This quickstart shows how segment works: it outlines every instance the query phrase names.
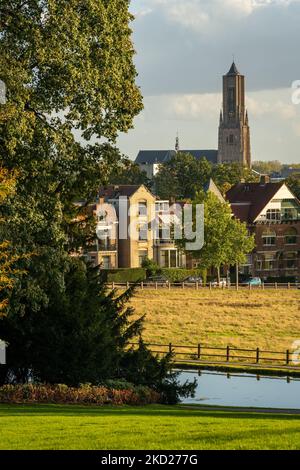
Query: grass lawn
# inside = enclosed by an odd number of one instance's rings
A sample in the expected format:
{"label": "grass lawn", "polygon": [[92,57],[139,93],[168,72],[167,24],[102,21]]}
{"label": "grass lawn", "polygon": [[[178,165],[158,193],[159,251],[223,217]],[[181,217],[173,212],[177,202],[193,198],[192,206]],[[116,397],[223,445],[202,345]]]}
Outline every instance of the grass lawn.
{"label": "grass lawn", "polygon": [[166,290],[138,290],[131,302],[136,311],[137,316],[146,314],[144,338],[147,342],[168,344],[170,342],[181,345],[196,345],[199,341],[204,345],[216,347],[224,347],[228,345],[233,347],[269,349],[282,352],[292,348],[293,341],[300,339],[300,291],[292,290],[268,290],[264,291],[256,290],[251,291],[245,290],[237,291],[207,290],[178,289]]}
{"label": "grass lawn", "polygon": [[26,406],[0,405],[0,449],[35,450],[39,449],[50,450],[60,449],[98,450],[167,449],[171,450],[234,449],[300,449],[300,416],[276,415],[240,412],[202,410],[195,408],[153,406],[134,408],[124,407],[120,408],[44,405]]}

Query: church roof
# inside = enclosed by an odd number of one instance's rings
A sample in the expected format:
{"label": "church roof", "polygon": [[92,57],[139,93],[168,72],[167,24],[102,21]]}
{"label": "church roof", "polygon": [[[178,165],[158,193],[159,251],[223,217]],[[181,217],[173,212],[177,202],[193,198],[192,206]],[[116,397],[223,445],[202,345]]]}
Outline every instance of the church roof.
{"label": "church roof", "polygon": [[[141,150],[136,158],[135,163],[140,164],[148,164],[163,163],[168,161],[177,154],[172,150]],[[198,160],[205,158],[213,164],[217,164],[218,160],[218,150],[179,150],[183,153],[188,153]]]}
{"label": "church roof", "polygon": [[233,62],[229,71],[227,74],[227,76],[232,75],[240,75],[240,74],[236,66],[235,62]]}

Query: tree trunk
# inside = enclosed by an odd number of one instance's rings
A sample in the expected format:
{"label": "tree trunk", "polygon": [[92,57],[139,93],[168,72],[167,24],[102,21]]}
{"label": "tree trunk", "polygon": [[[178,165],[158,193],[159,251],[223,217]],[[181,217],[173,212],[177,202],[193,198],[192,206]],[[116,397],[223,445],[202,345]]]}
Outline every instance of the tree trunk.
{"label": "tree trunk", "polygon": [[238,291],[239,287],[239,264],[237,261],[236,266],[236,288]]}
{"label": "tree trunk", "polygon": [[220,266],[218,266],[217,269],[217,277],[218,285],[220,285],[221,278],[220,273]]}

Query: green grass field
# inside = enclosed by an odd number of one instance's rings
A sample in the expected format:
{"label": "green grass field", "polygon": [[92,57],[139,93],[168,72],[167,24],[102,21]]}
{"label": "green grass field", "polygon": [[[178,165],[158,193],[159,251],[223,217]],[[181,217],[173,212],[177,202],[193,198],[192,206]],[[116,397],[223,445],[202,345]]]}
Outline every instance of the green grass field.
{"label": "green grass field", "polygon": [[171,407],[158,406],[123,408],[44,405],[26,406],[0,405],[0,450],[12,449],[25,450],[35,449],[52,450],[59,449],[70,450],[130,450],[143,449],[164,450],[241,449],[300,449],[300,416],[295,416],[223,411],[204,411],[199,408]]}

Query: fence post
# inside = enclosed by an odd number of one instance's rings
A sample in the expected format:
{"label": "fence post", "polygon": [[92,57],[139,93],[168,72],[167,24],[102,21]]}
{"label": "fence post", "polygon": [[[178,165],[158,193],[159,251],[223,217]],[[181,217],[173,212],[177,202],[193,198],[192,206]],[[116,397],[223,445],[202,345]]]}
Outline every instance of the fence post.
{"label": "fence post", "polygon": [[259,364],[260,358],[260,350],[261,349],[257,348],[256,353],[256,363]]}
{"label": "fence post", "polygon": [[185,287],[185,283],[183,281],[182,285],[182,289],[186,288]]}
{"label": "fence post", "polygon": [[196,282],[196,290],[199,290],[199,284],[200,283]]}
{"label": "fence post", "polygon": [[158,290],[158,283],[156,281],[155,285],[155,289]]}
{"label": "fence post", "polygon": [[263,281],[262,285],[262,289],[265,290],[265,283]]}
{"label": "fence post", "polygon": [[231,347],[227,346],[226,356],[227,358],[227,362],[231,361],[230,360],[230,348]]}
{"label": "fence post", "polygon": [[291,283],[289,281],[288,286],[289,291],[291,288]]}
{"label": "fence post", "polygon": [[171,289],[171,282],[168,282],[168,287],[170,291]]}
{"label": "fence post", "polygon": [[275,282],[275,287],[276,291],[278,288],[278,284],[279,283]]}
{"label": "fence post", "polygon": [[169,343],[169,353],[173,353],[172,352],[173,347],[172,349],[172,343]]}
{"label": "fence post", "polygon": [[201,344],[198,344],[198,359],[202,358],[201,357]]}
{"label": "fence post", "polygon": [[286,364],[289,365],[290,363],[290,352],[291,351],[287,350],[286,357]]}
{"label": "fence post", "polygon": [[126,286],[127,284],[127,288],[128,290],[130,286],[128,281],[127,283]]}
{"label": "fence post", "polygon": [[209,289],[212,290],[212,283],[210,281],[209,285]]}
{"label": "fence post", "polygon": [[112,282],[112,289],[115,289],[115,282]]}
{"label": "fence post", "polygon": [[144,284],[142,280],[141,284],[141,288],[143,291],[144,287]]}

